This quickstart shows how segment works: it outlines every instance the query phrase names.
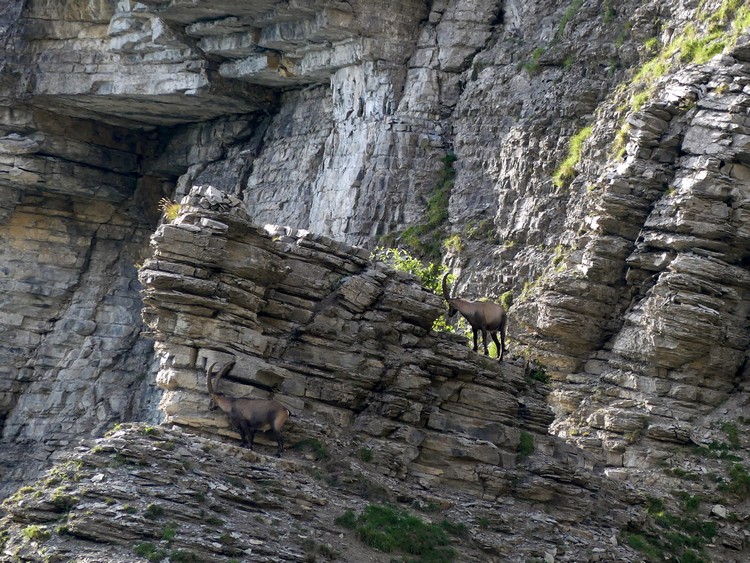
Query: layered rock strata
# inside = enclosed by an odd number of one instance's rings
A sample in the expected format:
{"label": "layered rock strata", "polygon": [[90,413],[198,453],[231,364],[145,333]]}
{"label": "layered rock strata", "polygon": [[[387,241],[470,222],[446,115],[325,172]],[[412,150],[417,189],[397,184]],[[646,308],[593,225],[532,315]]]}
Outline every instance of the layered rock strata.
{"label": "layered rock strata", "polygon": [[[542,394],[527,385],[523,368],[477,355],[466,346],[464,337],[431,332],[432,323],[443,310],[441,298],[423,289],[412,277],[369,261],[369,252],[305,232],[269,226],[265,230],[249,223],[237,199],[203,185],[184,199],[177,221],[162,225],[152,238],[154,253],[141,269],[140,278],[144,286],[145,319],[155,340],[161,367],[156,380],[165,390],[161,407],[170,421],[199,430],[231,434],[226,417],[209,414],[205,368],[234,359],[237,365],[221,384],[229,395],[265,397],[270,393],[289,406],[294,416],[309,417],[322,435],[340,436],[340,432],[362,432],[373,440],[372,450],[389,461],[383,464],[390,476],[418,475],[424,486],[456,479],[480,494],[483,488],[497,488],[476,464],[513,468],[522,432],[533,432],[542,443],[552,418]],[[456,463],[445,464],[445,455]],[[316,435],[303,433],[298,439]],[[304,424],[294,425],[303,432]]]}
{"label": "layered rock strata", "polygon": [[[748,131],[745,117],[750,101],[747,91],[749,64],[740,48],[730,56],[716,58],[700,70],[685,71],[662,81],[653,101],[628,117],[629,137],[624,160],[595,178],[585,173],[575,183],[590,192],[576,246],[540,281],[535,298],[515,309],[517,317],[532,328],[524,340],[559,379],[568,383],[557,391],[559,409],[572,416],[559,422],[556,431],[569,434],[585,427],[593,429],[611,454],[613,464],[638,465],[646,452],[625,449],[626,436],[637,434],[654,441],[681,444],[703,441],[694,431],[695,422],[747,387],[746,361],[750,326],[746,307],[750,288],[745,217],[750,185]],[[588,448],[596,442],[586,438]]]}
{"label": "layered rock strata", "polygon": [[[572,473],[551,478],[539,462],[547,457],[535,453],[535,473],[519,468],[514,476],[525,493],[517,498],[472,495],[469,491],[426,489],[382,475],[385,459],[376,454],[367,462],[352,454],[350,437],[325,438],[325,453],[290,453],[281,460],[174,428],[127,425],[77,451],[43,479],[24,488],[3,504],[8,514],[3,520],[3,557],[37,561],[46,559],[62,560],[128,562],[170,559],[185,561],[369,561],[385,563],[406,554],[397,551],[386,553],[370,548],[336,520],[350,511],[358,515],[369,504],[389,503],[420,519],[452,530],[448,546],[457,561],[522,561],[554,557],[555,561],[611,561],[636,560],[632,550],[617,544],[618,496],[611,487],[596,488],[576,480]],[[559,501],[576,507],[576,499],[587,499],[600,496],[601,512],[608,522],[593,525],[589,519],[573,521],[557,509],[554,514],[544,511]]]}

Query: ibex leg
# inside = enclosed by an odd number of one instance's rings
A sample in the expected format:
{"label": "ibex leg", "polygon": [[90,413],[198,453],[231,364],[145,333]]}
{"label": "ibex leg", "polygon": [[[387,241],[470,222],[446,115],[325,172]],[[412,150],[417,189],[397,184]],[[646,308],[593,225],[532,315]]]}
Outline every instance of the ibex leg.
{"label": "ibex leg", "polygon": [[273,434],[277,442],[277,457],[281,457],[284,450],[284,444],[283,437],[281,433],[274,430]]}
{"label": "ibex leg", "polygon": [[496,331],[492,331],[491,334],[494,342],[495,342],[498,352],[498,357],[499,361],[502,361],[504,352],[504,343],[499,342],[498,338],[497,333]]}

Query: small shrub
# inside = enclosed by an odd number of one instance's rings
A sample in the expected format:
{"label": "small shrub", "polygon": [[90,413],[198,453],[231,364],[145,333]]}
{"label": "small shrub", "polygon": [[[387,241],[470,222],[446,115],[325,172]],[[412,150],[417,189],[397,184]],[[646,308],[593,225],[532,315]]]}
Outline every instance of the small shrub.
{"label": "small shrub", "polygon": [[740,499],[745,500],[750,497],[750,475],[742,464],[732,464],[728,472],[730,479],[729,483],[722,484],[719,486],[719,490],[738,496]]}
{"label": "small shrub", "polygon": [[526,458],[534,452],[534,440],[533,435],[527,432],[521,432],[519,443],[517,449],[518,457],[522,460]]}
{"label": "small shrub", "polygon": [[308,438],[296,443],[292,448],[296,450],[306,450],[311,452],[316,460],[323,460],[328,458],[329,456],[328,452],[324,444],[318,438]]}
{"label": "small shrub", "polygon": [[178,526],[176,523],[171,523],[162,530],[161,539],[168,542],[171,542],[177,534]]}
{"label": "small shrub", "polygon": [[559,187],[567,187],[573,180],[576,174],[575,169],[581,157],[583,143],[588,139],[592,132],[592,126],[587,126],[578,131],[571,139],[569,144],[568,155],[554,174],[553,177],[554,184]]}
{"label": "small shrub", "polygon": [[539,61],[541,57],[545,52],[545,48],[540,47],[533,50],[530,62],[523,64],[522,67],[529,75],[534,75],[538,74],[540,70],[540,66]]}
{"label": "small shrub", "polygon": [[120,423],[115,423],[111,429],[105,433],[105,437],[108,437],[120,430],[121,430],[122,426]]}
{"label": "small shrub", "polygon": [[[371,260],[384,262],[394,269],[412,274],[416,276],[424,287],[436,294],[442,295],[441,280],[443,275],[448,271],[446,266],[440,263],[432,262],[424,262],[411,254],[406,250],[398,248],[393,248],[377,247],[371,256]],[[452,282],[450,276],[448,281]]]}
{"label": "small shrub", "polygon": [[50,538],[51,535],[49,531],[46,527],[37,525],[29,525],[22,531],[22,535],[29,541],[43,542]]}
{"label": "small shrub", "polygon": [[444,520],[439,524],[445,531],[452,535],[456,537],[463,538],[467,538],[470,536],[468,528],[465,523],[455,523],[448,520]]}
{"label": "small shrub", "polygon": [[722,431],[724,431],[727,436],[728,441],[730,446],[734,449],[739,449],[740,447],[739,437],[738,430],[736,425],[730,422],[724,422],[721,426]]}
{"label": "small shrub", "polygon": [[348,529],[354,529],[356,526],[357,520],[356,516],[352,510],[347,510],[344,514],[335,519],[335,523],[338,525]]}
{"label": "small shrub", "polygon": [[153,543],[147,542],[139,543],[135,548],[135,553],[153,563],[158,563],[168,556],[167,555],[166,551],[157,548]]}
{"label": "small shrub", "polygon": [[464,248],[464,244],[459,234],[453,234],[444,241],[443,245],[446,250],[453,253],[457,254],[461,252]]}
{"label": "small shrub", "polygon": [[371,462],[373,458],[373,451],[369,448],[362,446],[358,451],[358,457],[361,461],[366,462]]}
{"label": "small shrub", "polygon": [[390,494],[388,489],[379,483],[366,477],[365,475],[359,474],[357,477],[357,494],[362,498],[368,500],[381,501],[381,502],[390,500]]}
{"label": "small shrub", "polygon": [[337,524],[354,530],[362,542],[379,551],[389,553],[398,551],[416,557],[415,561],[448,562],[455,560],[455,552],[448,546],[450,542],[446,531],[441,525],[429,524],[403,510],[386,505],[372,505],[367,506],[359,517],[354,516],[353,512],[348,511],[336,520]]}
{"label": "small shrub", "polygon": [[200,563],[201,559],[195,554],[189,551],[183,550],[174,550],[168,554],[170,562],[181,563]]}
{"label": "small shrub", "polygon": [[457,159],[455,153],[449,152],[441,159],[443,166],[439,172],[438,182],[428,197],[425,210],[421,221],[409,227],[394,237],[399,244],[407,247],[417,254],[429,260],[437,261],[441,258],[442,242],[446,236],[445,230],[448,220],[448,208],[451,192],[454,184],[456,172],[453,166]]}
{"label": "small shrub", "polygon": [[553,42],[559,40],[563,33],[566,26],[573,18],[576,14],[580,8],[583,0],[572,0],[568,6],[562,16],[553,40]]}
{"label": "small shrub", "polygon": [[481,528],[486,529],[490,528],[492,523],[490,519],[486,517],[480,517],[477,521],[478,526]]}
{"label": "small shrub", "polygon": [[50,499],[50,502],[61,511],[66,512],[71,510],[78,503],[78,499],[74,496],[68,493],[63,488],[58,488],[53,493]]}
{"label": "small shrub", "polygon": [[[371,256],[371,260],[383,262],[397,270],[409,273],[418,277],[422,285],[427,289],[438,295],[442,295],[441,281],[444,274],[448,272],[447,266],[438,262],[424,262],[412,255],[406,249],[377,247]],[[437,318],[433,324],[432,330],[436,332],[455,332],[453,328],[443,316]],[[452,275],[447,280],[452,283]]]}
{"label": "small shrub", "polygon": [[226,532],[225,532],[221,534],[219,538],[219,542],[223,545],[233,545],[235,542],[235,540],[230,533]]}
{"label": "small shrub", "polygon": [[171,223],[176,219],[179,214],[181,207],[182,206],[178,203],[170,200],[166,198],[162,198],[159,203],[159,207],[163,214],[166,220]]}
{"label": "small shrub", "polygon": [[644,535],[635,533],[627,533],[625,536],[625,542],[629,547],[646,555],[650,561],[659,561],[663,560],[663,550],[656,545],[652,544]]}
{"label": "small shrub", "polygon": [[538,381],[542,383],[549,383],[551,378],[547,373],[545,367],[535,361],[531,361],[527,366],[526,371],[528,378],[534,381]]}
{"label": "small shrub", "polygon": [[163,516],[165,510],[161,506],[157,504],[152,503],[148,505],[145,510],[144,515],[149,519],[153,518],[157,518]]}

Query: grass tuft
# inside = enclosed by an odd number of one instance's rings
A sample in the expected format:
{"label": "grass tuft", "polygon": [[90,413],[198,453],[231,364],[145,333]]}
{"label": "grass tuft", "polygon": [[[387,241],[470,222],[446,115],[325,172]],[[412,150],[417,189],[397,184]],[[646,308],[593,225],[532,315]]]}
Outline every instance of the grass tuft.
{"label": "grass tuft", "polygon": [[575,169],[581,157],[583,143],[588,139],[592,132],[592,126],[587,126],[582,129],[572,137],[569,144],[568,155],[554,174],[553,177],[554,184],[558,187],[568,187],[576,175]]}
{"label": "grass tuft", "polygon": [[369,504],[358,518],[351,510],[336,519],[336,524],[355,531],[361,541],[374,549],[387,553],[399,552],[409,555],[408,559],[414,561],[444,563],[452,562],[456,556],[455,551],[449,546],[450,542],[449,534],[464,538],[468,536],[468,531],[465,525],[452,523],[444,520],[441,524],[426,523],[419,518],[404,510],[392,506]]}

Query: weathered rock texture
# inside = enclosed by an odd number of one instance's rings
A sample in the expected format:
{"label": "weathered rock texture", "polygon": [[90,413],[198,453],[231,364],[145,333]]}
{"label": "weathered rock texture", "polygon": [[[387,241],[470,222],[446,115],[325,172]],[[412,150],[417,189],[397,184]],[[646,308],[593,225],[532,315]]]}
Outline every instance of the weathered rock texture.
{"label": "weathered rock texture", "polygon": [[[578,481],[573,473],[550,478],[541,465],[532,472],[520,469],[512,474],[523,499],[489,492],[484,499],[461,491],[446,496],[382,476],[380,461],[364,462],[351,454],[349,439],[327,441],[327,457],[320,459],[310,453],[300,458],[277,460],[230,445],[164,427],[140,426],[127,426],[77,452],[38,482],[23,489],[5,504],[9,514],[3,521],[6,538],[5,555],[31,561],[58,560],[130,562],[165,559],[187,561],[391,561],[397,553],[385,554],[365,546],[335,520],[349,510],[359,513],[369,502],[399,502],[420,518],[438,523],[446,520],[462,531],[460,537],[453,536],[451,547],[461,561],[521,561],[555,555],[557,561],[611,561],[634,560],[634,552],[616,544],[617,515],[623,506],[606,482]],[[564,505],[575,506],[579,499],[592,513],[602,516],[610,524],[569,520]],[[23,539],[23,531],[31,528],[37,532],[32,541]],[[539,506],[554,507],[552,515]]]}
{"label": "weathered rock texture", "polygon": [[[505,464],[521,426],[540,437],[545,427],[606,464],[605,475],[646,485],[654,497],[673,490],[703,495],[703,505],[726,502],[715,486],[731,483],[727,459],[694,460],[695,445],[712,445],[746,468],[748,309],[747,203],[750,186],[750,39],[723,18],[742,3],[723,1],[495,0],[254,2],[154,0],[0,0],[0,427],[0,489],[7,495],[83,437],[93,437],[118,420],[160,420],[159,391],[165,415],[184,426],[217,428],[205,411],[198,368],[205,357],[242,356],[233,384],[262,366],[255,380],[285,396],[320,429],[350,424],[394,457],[393,477],[473,489],[478,477],[463,475],[464,466]],[[521,404],[519,368],[507,367],[497,380],[497,369],[445,340],[451,361],[424,343],[440,302],[426,295],[412,304],[377,302],[391,278],[345,245],[368,248],[437,212],[432,197],[445,172],[446,155],[455,156],[445,230],[456,236],[444,260],[460,275],[455,289],[467,296],[514,294],[510,331],[513,352],[541,363],[554,381],[547,400],[555,419],[533,395],[531,422],[505,410],[490,432],[460,405],[483,379],[511,410]],[[160,228],[156,247],[158,254],[143,271],[155,284],[188,283],[190,297],[146,319],[158,337],[160,356],[144,333],[137,271],[151,253],[147,242],[159,223],[158,202],[164,197],[179,201],[195,186],[210,186],[248,214],[238,224],[280,224],[317,234],[276,243],[259,226],[239,235],[221,208],[202,213],[256,250],[241,271],[228,274],[223,260],[236,258],[237,240],[182,263],[198,243],[220,244],[224,235],[190,219]],[[685,64],[679,51],[633,106],[633,78],[658,48],[690,31],[732,36],[721,53],[701,64]],[[717,541],[723,560],[741,559],[748,549],[747,506],[738,504]],[[592,126],[570,184],[559,188],[552,179],[575,132]],[[493,448],[469,448],[473,462],[436,459],[452,432],[493,443]],[[371,334],[387,307],[412,315],[397,321],[416,328]],[[254,279],[254,260],[269,253],[279,269],[267,280]],[[354,348],[364,339],[372,349],[335,354],[337,340]],[[345,274],[367,282],[364,287],[333,287]],[[416,430],[391,436],[393,417]],[[184,324],[204,315],[205,332]],[[677,477],[704,473],[697,485]],[[365,378],[357,383],[338,375],[353,372]],[[401,390],[393,397],[378,397],[385,388]],[[308,436],[292,425],[293,440]],[[468,384],[455,398],[447,390]],[[396,411],[373,416],[385,404]]]}

